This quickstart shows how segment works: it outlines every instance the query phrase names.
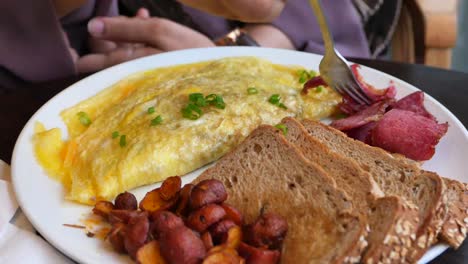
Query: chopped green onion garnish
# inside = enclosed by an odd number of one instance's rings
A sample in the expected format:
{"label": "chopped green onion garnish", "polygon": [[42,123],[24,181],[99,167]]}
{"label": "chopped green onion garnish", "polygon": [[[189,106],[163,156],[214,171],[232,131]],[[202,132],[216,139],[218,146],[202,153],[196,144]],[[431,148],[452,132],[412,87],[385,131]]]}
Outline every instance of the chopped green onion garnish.
{"label": "chopped green onion garnish", "polygon": [[125,147],[127,143],[126,140],[126,135],[121,135],[120,137],[120,141],[119,143],[121,147]]}
{"label": "chopped green onion garnish", "polygon": [[91,120],[87,114],[87,113],[81,111],[77,114],[79,118],[80,123],[86,126],[89,126],[91,124]]}
{"label": "chopped green onion garnish", "polygon": [[220,95],[215,94],[211,94],[207,96],[206,97],[207,102],[211,105],[214,105],[216,108],[223,109],[225,108],[225,103],[223,99]]}
{"label": "chopped green onion garnish", "polygon": [[207,105],[207,103],[202,93],[191,93],[193,94],[189,94],[189,101],[193,103],[197,106],[202,107]]}
{"label": "chopped green onion garnish", "polygon": [[282,124],[278,124],[274,126],[276,127],[276,128],[282,131],[284,135],[286,135],[288,131],[288,127],[287,129],[286,125]]}
{"label": "chopped green onion garnish", "polygon": [[311,70],[312,71],[301,70],[298,72],[299,76],[299,83],[303,84],[304,83],[316,76],[318,74],[315,71]]}
{"label": "chopped green onion garnish", "polygon": [[200,118],[203,113],[201,107],[207,106],[208,104],[220,109],[225,109],[225,103],[222,96],[215,94],[211,94],[204,97],[202,93],[193,93],[189,95],[189,102],[187,106],[182,109],[182,113],[183,117],[193,120]]}
{"label": "chopped green onion garnish", "polygon": [[202,110],[196,105],[192,103],[189,103],[186,107],[182,109],[182,113],[183,117],[191,120],[195,120],[201,117],[202,113]]}
{"label": "chopped green onion garnish", "polygon": [[277,105],[279,104],[281,98],[279,94],[273,94],[269,99],[268,101],[272,104]]}
{"label": "chopped green onion garnish", "polygon": [[113,139],[119,137],[119,132],[118,131],[114,131],[112,134],[112,137]]}
{"label": "chopped green onion garnish", "polygon": [[309,78],[308,79],[309,75],[308,72],[306,70],[302,70],[300,73],[299,82],[300,83],[302,84],[306,82]]}
{"label": "chopped green onion garnish", "polygon": [[157,117],[151,120],[151,126],[155,126],[161,124],[163,121],[162,117],[160,116],[162,115],[158,115]]}
{"label": "chopped green onion garnish", "polygon": [[247,89],[247,93],[250,95],[257,94],[258,92],[258,90],[254,87],[250,87]]}
{"label": "chopped green onion garnish", "polygon": [[280,102],[281,98],[279,94],[273,94],[269,99],[268,101],[272,104],[273,104],[281,108],[286,109],[288,108],[284,105],[284,104]]}
{"label": "chopped green onion garnish", "polygon": [[315,88],[316,93],[318,93],[322,92],[323,88],[323,86],[321,85]]}
{"label": "chopped green onion garnish", "polygon": [[155,112],[155,108],[153,107],[149,107],[147,111],[149,115],[150,114],[151,114]]}
{"label": "chopped green onion garnish", "polygon": [[216,94],[212,94],[208,95],[205,97],[208,103],[211,103],[215,101],[217,96]]}

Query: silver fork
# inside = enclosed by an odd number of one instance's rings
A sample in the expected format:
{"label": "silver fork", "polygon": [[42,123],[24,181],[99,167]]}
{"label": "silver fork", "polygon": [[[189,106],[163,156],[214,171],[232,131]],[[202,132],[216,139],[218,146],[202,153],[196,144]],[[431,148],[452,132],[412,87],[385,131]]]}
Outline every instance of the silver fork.
{"label": "silver fork", "polygon": [[321,4],[321,0],[310,0],[312,7],[317,18],[324,42],[325,48],[325,53],[323,58],[320,63],[319,68],[320,74],[326,83],[340,94],[349,96],[361,105],[365,104],[369,105],[373,102],[365,93],[352,72],[343,56],[334,48],[334,42],[329,30],[326,19],[323,12]]}

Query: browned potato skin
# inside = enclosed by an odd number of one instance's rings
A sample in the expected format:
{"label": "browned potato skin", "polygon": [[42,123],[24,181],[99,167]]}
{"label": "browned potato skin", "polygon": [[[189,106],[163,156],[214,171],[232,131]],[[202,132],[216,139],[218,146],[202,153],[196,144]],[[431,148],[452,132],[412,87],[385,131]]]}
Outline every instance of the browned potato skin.
{"label": "browned potato skin", "polygon": [[108,216],[108,221],[112,224],[119,222],[121,222],[127,224],[130,220],[131,219],[140,215],[146,215],[147,217],[147,213],[145,212],[134,210],[133,211],[127,210],[121,210],[113,209],[115,210],[111,210]]}
{"label": "browned potato skin", "polygon": [[93,213],[101,216],[105,218],[107,218],[110,212],[110,211],[114,209],[114,204],[108,201],[100,201],[96,203],[92,211],[93,211]]}
{"label": "browned potato skin", "polygon": [[208,255],[204,260],[202,264],[221,264],[219,263],[228,264],[241,264],[246,262],[240,257],[240,256],[235,253],[237,252],[233,252],[226,250],[221,250]]}
{"label": "browned potato skin", "polygon": [[160,250],[160,246],[158,242],[159,241],[154,240],[150,242],[139,248],[136,254],[136,257],[137,263],[142,264],[166,264],[166,262],[162,256]]}
{"label": "browned potato skin", "polygon": [[182,182],[180,177],[178,176],[172,176],[163,181],[163,182],[160,188],[160,195],[163,200],[168,201],[176,197],[181,188],[181,184]]}
{"label": "browned potato skin", "polygon": [[209,179],[200,182],[196,185],[192,191],[190,199],[190,205],[193,210],[197,209],[209,204],[214,203],[220,203],[224,202],[227,198],[227,193],[223,184],[223,183],[218,180],[213,179]]}
{"label": "browned potato skin", "polygon": [[186,184],[181,190],[179,193],[179,197],[175,211],[176,214],[180,216],[186,217],[188,215],[189,211],[189,207],[190,197],[193,189],[195,185],[191,184]]}
{"label": "browned potato skin", "polygon": [[215,244],[220,244],[225,242],[227,236],[228,230],[236,225],[232,220],[226,219],[215,224],[209,229]]}
{"label": "browned potato skin", "polygon": [[124,243],[125,229],[126,227],[124,223],[120,222],[114,224],[112,228],[107,237],[114,250],[118,252],[119,253],[126,253],[126,249]]}
{"label": "browned potato skin", "polygon": [[149,222],[148,218],[146,214],[143,214],[136,217],[131,218],[127,226],[124,238],[124,244],[127,251],[132,258],[135,259],[138,249],[145,244],[148,236],[149,226]]}
{"label": "browned potato skin", "polygon": [[118,195],[115,200],[115,209],[128,210],[137,210],[138,208],[138,203],[136,198],[133,194],[128,192],[125,192]]}
{"label": "browned potato skin", "polygon": [[206,250],[209,250],[214,247],[213,241],[210,232],[204,232],[201,236],[201,238],[205,246]]}
{"label": "browned potato skin", "polygon": [[161,188],[157,188],[147,193],[144,198],[140,201],[139,206],[139,208],[143,211],[152,212],[160,210],[169,210],[173,208],[176,204],[177,200],[177,196],[172,199],[167,201],[161,198]]}
{"label": "browned potato skin", "polygon": [[272,213],[267,213],[260,216],[254,223],[250,225],[245,228],[245,241],[251,245],[258,247],[266,247],[270,249],[277,249],[281,248],[282,243],[286,235],[288,228],[287,222],[280,216],[276,214]]}
{"label": "browned potato skin", "polygon": [[216,223],[224,218],[226,214],[224,210],[221,206],[214,204],[209,204],[195,211],[190,214],[187,220],[187,226],[201,233],[205,231],[207,228]]}
{"label": "browned potato skin", "polygon": [[188,228],[184,226],[180,226],[173,229],[169,232],[162,233],[159,240],[160,244],[161,252],[164,258],[168,263],[173,264],[191,264],[200,263],[206,255],[206,250],[202,240],[195,232]]}
{"label": "browned potato skin", "polygon": [[229,248],[232,248],[237,249],[242,241],[242,231],[241,227],[237,226],[236,226],[229,228],[226,240],[224,243],[225,246]]}
{"label": "browned potato skin", "polygon": [[256,248],[247,244],[242,242],[239,246],[238,251],[240,256],[244,258],[246,262],[246,264],[274,264],[279,262],[280,258],[280,252],[277,250],[272,250]]}
{"label": "browned potato skin", "polygon": [[222,206],[226,213],[226,215],[225,219],[228,219],[234,221],[235,224],[241,226],[242,226],[243,222],[243,217],[239,210],[238,210],[232,206],[226,203],[224,203],[220,206]]}
{"label": "browned potato skin", "polygon": [[175,228],[180,226],[184,226],[184,223],[182,219],[171,212],[167,211],[156,211],[151,214],[152,225],[151,232],[154,238],[159,238],[163,232],[168,232]]}

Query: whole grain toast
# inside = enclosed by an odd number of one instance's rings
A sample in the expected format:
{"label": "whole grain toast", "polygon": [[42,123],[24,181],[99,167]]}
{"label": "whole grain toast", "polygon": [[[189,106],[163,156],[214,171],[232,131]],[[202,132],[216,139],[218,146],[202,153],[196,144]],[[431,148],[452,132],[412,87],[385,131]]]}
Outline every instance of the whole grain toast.
{"label": "whole grain toast", "polygon": [[342,132],[321,123],[309,120],[303,120],[302,123],[309,133],[333,151],[351,158],[355,160],[361,167],[372,175],[379,186],[387,195],[391,195],[400,196],[419,207],[419,226],[416,235],[416,242],[408,254],[408,261],[413,262],[418,260],[432,244],[434,244],[447,214],[445,194],[445,185],[442,180],[437,174],[421,170],[415,162],[400,157],[398,158],[379,148],[373,147],[351,138]]}
{"label": "whole grain toast", "polygon": [[[460,246],[467,236],[468,224],[468,188],[466,183],[459,182],[459,181],[442,177],[446,188],[444,194],[446,201],[446,208],[445,219],[438,235],[439,240],[448,244],[452,247],[456,249]],[[400,159],[404,162],[412,162],[418,166],[421,166],[420,162],[410,160],[400,154],[391,153],[395,158]]]}
{"label": "whole grain toast", "polygon": [[[407,245],[413,245],[416,238],[415,232],[419,222],[418,213],[418,208],[414,205],[396,196],[387,196],[378,199],[371,207],[372,215],[369,219],[371,230],[367,239],[369,242],[369,246],[366,250],[361,263],[406,263],[411,262],[407,257],[411,252],[412,248]],[[380,241],[384,246],[379,245]]]}
{"label": "whole grain toast", "polygon": [[279,130],[271,126],[263,125],[253,131],[248,138],[232,151],[223,157],[212,167],[207,170],[193,182],[197,183],[205,179],[217,179],[223,182],[228,192],[228,202],[243,212],[246,223],[252,222],[263,212],[271,211],[279,214],[286,218],[289,228],[283,247],[281,259],[281,263],[356,263],[360,261],[361,254],[367,244],[364,238],[366,234],[366,222],[352,212],[352,206],[348,196],[341,190],[337,188],[334,180],[318,165],[307,160],[296,147],[288,143]]}
{"label": "whole grain toast", "polygon": [[447,243],[454,248],[458,248],[467,236],[468,224],[468,185],[452,179],[444,178],[443,179],[447,187],[448,213],[445,221],[439,234],[439,239]]}
{"label": "whole grain toast", "polygon": [[311,136],[298,120],[287,116],[280,122],[287,127],[286,139],[301,150],[306,158],[320,165],[336,182],[338,187],[343,190],[350,196],[352,204],[360,214],[367,218],[370,224],[370,232],[367,240],[369,245],[363,258],[363,263],[378,263],[385,260],[389,263],[403,263],[413,244],[417,227],[419,222],[418,209],[396,196],[387,197],[380,199],[384,194],[369,173],[365,171],[353,160],[337,153],[331,151],[323,144]]}

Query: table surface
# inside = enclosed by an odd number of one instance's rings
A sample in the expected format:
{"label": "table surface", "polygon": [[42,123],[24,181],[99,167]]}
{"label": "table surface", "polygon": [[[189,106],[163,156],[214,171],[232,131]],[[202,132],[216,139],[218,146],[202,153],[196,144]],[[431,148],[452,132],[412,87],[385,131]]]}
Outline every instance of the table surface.
{"label": "table surface", "polygon": [[[0,140],[0,159],[9,163],[16,139],[29,119],[42,105],[59,92],[73,83],[83,78],[82,76],[36,84],[27,83],[17,79],[9,73],[0,71],[0,129],[1,133]],[[433,97],[445,106],[467,127],[468,123],[468,74],[428,67],[420,65],[404,64],[384,61],[357,59],[349,59],[355,62],[366,65],[394,76],[414,85]],[[440,256],[431,262],[431,264],[446,263],[468,263],[468,238],[458,250],[449,249]]]}

